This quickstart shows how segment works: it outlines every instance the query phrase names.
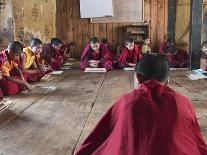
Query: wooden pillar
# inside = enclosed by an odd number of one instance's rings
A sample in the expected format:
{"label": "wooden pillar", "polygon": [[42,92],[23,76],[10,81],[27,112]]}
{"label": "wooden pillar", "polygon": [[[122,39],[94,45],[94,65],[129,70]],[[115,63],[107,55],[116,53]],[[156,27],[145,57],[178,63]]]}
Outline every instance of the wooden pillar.
{"label": "wooden pillar", "polygon": [[167,34],[167,38],[170,38],[174,43],[175,41],[175,29],[176,13],[176,0],[168,0],[168,19]]}
{"label": "wooden pillar", "polygon": [[202,9],[203,1],[204,0],[191,0],[190,19],[190,26],[189,43],[189,54],[190,58],[189,62],[189,66],[191,70],[200,68],[200,57],[201,39],[201,31],[202,17],[202,13],[203,7]]}

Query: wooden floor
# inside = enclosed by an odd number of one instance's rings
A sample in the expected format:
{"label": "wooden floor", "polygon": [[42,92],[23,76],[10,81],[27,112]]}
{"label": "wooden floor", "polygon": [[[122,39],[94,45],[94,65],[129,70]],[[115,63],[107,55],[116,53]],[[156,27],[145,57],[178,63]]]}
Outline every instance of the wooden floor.
{"label": "wooden floor", "polygon": [[[0,113],[0,155],[67,155],[72,154],[77,147],[84,139],[100,118],[112,104],[116,100],[125,93],[134,89],[133,80],[133,72],[114,71],[105,73],[84,73],[78,70],[67,70],[61,75],[53,76],[53,80],[46,82],[40,82],[39,85],[50,86],[57,86],[57,90],[48,94],[39,93],[24,94],[20,94],[6,98],[14,101],[15,104],[8,109]],[[190,71],[172,71],[171,74],[170,86],[180,92],[188,96],[193,102],[202,131],[205,137],[207,137],[207,80],[191,81],[184,75]]]}

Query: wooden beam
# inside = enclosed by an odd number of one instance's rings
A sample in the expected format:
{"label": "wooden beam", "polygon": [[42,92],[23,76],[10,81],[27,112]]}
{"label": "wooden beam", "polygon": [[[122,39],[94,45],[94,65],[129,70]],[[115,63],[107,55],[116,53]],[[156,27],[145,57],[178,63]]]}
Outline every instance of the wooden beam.
{"label": "wooden beam", "polygon": [[168,0],[168,19],[167,34],[167,38],[169,38],[173,40],[174,43],[175,41],[175,29],[176,13],[176,0]]}
{"label": "wooden beam", "polygon": [[189,66],[191,70],[200,68],[200,57],[201,39],[201,33],[202,15],[202,8],[203,0],[191,0],[191,7],[190,27],[189,45],[189,52],[190,58],[189,62],[190,66]]}

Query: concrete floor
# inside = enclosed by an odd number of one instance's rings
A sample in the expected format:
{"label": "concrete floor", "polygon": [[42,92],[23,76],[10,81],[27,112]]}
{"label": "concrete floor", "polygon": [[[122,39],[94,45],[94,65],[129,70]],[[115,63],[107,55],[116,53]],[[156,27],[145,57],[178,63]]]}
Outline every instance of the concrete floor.
{"label": "concrete floor", "polygon": [[[7,99],[13,100],[15,104],[8,109],[0,113],[0,155],[71,155],[77,147],[85,138],[100,118],[113,103],[115,101],[122,95],[127,92],[133,90],[133,73],[131,72],[116,71],[104,73],[84,73],[78,70],[67,70],[61,75],[55,75],[51,81],[37,83],[40,85],[47,86],[53,85],[58,87],[53,93],[46,94],[40,93],[20,94],[13,96],[7,97]],[[207,139],[207,80],[191,81],[184,75],[190,71],[172,71],[171,74],[170,86],[180,92],[189,97],[192,101],[196,110],[198,120],[204,135]]]}

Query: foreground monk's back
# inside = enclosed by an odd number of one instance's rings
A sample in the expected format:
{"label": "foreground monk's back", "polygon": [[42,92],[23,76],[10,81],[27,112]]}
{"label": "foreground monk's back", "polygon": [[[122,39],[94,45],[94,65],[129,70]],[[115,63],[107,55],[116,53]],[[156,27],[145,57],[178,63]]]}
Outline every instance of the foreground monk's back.
{"label": "foreground monk's back", "polygon": [[[201,135],[194,111],[190,101],[185,97],[171,89],[163,82],[159,81],[165,81],[168,76],[169,70],[169,64],[168,66],[164,57],[154,54],[150,54],[142,59],[137,66],[136,69],[138,79],[141,84],[138,89],[135,90],[130,93],[123,96],[111,107],[101,120],[93,131],[81,146],[79,150],[76,154],[79,155],[88,155],[92,154],[97,155],[207,155],[207,147]],[[153,71],[148,71],[149,67],[153,67]],[[160,67],[164,65],[165,67]]]}

